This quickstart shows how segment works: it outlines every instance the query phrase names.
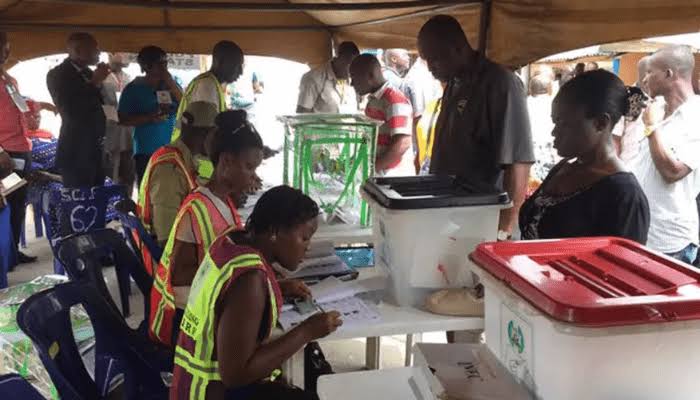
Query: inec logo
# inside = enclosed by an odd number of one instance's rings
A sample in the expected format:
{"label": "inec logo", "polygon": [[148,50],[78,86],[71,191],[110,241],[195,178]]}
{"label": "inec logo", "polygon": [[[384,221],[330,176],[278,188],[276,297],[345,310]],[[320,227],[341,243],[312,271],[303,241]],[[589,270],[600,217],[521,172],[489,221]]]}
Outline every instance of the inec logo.
{"label": "inec logo", "polygon": [[508,337],[511,347],[516,350],[518,354],[522,354],[524,350],[525,346],[525,341],[523,333],[521,327],[512,320],[508,322]]}

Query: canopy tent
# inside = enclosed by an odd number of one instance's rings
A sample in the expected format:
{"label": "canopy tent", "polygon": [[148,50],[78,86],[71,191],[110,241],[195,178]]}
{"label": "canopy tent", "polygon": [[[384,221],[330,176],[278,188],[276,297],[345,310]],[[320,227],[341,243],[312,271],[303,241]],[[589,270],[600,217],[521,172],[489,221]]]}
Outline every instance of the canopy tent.
{"label": "canopy tent", "polygon": [[660,35],[700,31],[700,0],[350,0],[292,0],[288,1],[232,0],[0,0],[0,29],[10,32],[14,59],[20,60],[63,51],[65,38],[69,32],[83,30],[93,32],[105,51],[136,51],[145,44],[157,44],[172,53],[209,53],[214,43],[222,39],[234,40],[249,54],[276,56],[316,64],[328,58],[332,43],[342,40],[354,40],[362,47],[392,47],[415,48],[416,36],[421,26],[432,14],[445,13],[458,17],[475,48],[479,45],[479,26],[485,27],[489,58],[508,65],[521,65],[555,53],[596,44]]}

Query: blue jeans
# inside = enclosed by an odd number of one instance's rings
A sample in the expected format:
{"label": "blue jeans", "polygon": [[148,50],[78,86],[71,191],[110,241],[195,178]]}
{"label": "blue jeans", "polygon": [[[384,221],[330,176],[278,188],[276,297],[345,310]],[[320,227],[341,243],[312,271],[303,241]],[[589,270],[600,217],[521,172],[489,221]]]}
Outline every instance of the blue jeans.
{"label": "blue jeans", "polygon": [[680,261],[693,265],[697,258],[698,254],[698,246],[692,243],[686,247],[678,252],[674,253],[667,253],[667,255]]}

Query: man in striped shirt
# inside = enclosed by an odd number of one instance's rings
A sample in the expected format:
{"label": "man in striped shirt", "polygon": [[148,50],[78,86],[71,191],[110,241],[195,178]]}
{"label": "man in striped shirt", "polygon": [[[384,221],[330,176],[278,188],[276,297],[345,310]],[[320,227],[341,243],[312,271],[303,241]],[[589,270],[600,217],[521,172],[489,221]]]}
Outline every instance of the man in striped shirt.
{"label": "man in striped shirt", "polygon": [[415,175],[412,133],[413,133],[413,112],[411,104],[406,97],[398,88],[394,87],[384,78],[381,66],[376,57],[368,54],[364,54],[356,57],[350,68],[351,83],[358,95],[369,95],[365,113],[368,117],[384,122],[379,128],[377,142],[377,154],[375,164],[375,170],[378,175],[389,176],[404,176]]}

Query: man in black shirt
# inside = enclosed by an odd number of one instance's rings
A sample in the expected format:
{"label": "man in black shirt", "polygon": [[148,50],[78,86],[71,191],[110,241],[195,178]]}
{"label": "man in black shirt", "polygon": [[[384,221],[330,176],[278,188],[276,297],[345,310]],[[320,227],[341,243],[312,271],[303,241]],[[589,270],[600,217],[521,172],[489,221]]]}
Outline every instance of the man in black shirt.
{"label": "man in black shirt", "polygon": [[507,240],[517,222],[519,209],[525,197],[531,164],[535,162],[525,92],[522,83],[513,72],[484,58],[471,47],[458,21],[447,15],[439,15],[430,19],[422,28],[418,37],[418,45],[421,56],[436,79],[448,83],[442,102],[442,109],[437,121],[430,172],[434,174],[457,175],[472,181],[505,190],[513,201],[514,206],[501,212],[499,224],[498,240]]}
{"label": "man in black shirt", "polygon": [[95,38],[87,33],[73,33],[68,39],[67,45],[69,56],[64,62],[50,71],[47,76],[47,86],[62,119],[56,159],[56,164],[62,177],[64,186],[69,187],[87,187],[103,185],[105,176],[102,165],[103,143],[106,126],[106,120],[102,105],[102,98],[100,92],[102,83],[110,72],[109,67],[101,62],[93,73],[87,66],[99,64],[99,50]]}

